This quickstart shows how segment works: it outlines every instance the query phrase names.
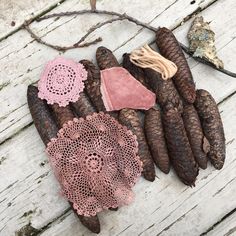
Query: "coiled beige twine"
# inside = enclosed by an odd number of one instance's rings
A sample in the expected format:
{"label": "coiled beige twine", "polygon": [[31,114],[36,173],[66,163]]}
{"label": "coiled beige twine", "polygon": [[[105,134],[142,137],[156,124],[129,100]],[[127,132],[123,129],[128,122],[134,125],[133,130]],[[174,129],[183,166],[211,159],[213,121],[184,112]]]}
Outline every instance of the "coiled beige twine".
{"label": "coiled beige twine", "polygon": [[166,80],[173,77],[177,71],[177,66],[171,61],[162,56],[158,53],[153,50],[146,44],[147,45],[145,45],[139,49],[134,50],[131,54],[130,57],[131,62],[136,65],[143,68],[149,68],[154,70],[161,74],[162,78]]}

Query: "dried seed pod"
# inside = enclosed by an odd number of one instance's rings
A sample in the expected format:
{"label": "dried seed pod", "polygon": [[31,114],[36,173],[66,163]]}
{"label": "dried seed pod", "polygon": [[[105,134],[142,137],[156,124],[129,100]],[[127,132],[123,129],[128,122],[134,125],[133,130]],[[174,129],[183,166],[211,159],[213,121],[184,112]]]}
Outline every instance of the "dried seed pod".
{"label": "dried seed pod", "polygon": [[206,169],[207,167],[207,157],[206,148],[209,149],[209,143],[205,137],[204,136],[199,118],[197,112],[192,104],[184,104],[184,108],[182,116],[183,118],[185,128],[191,147],[193,153],[195,158],[195,160],[202,169]]}
{"label": "dried seed pod", "polygon": [[120,66],[117,60],[113,54],[108,48],[102,46],[98,48],[96,52],[96,57],[99,68],[102,70],[118,66]]}
{"label": "dried seed pod", "polygon": [[137,114],[137,112],[132,109],[122,109],[120,112],[119,116],[119,120],[122,124],[126,126],[137,136],[137,140],[139,145],[139,149],[138,154],[140,158],[143,163],[143,173],[144,178],[150,181],[154,181],[155,179],[155,171],[154,164],[152,160],[151,156],[147,143],[141,124],[141,123]]}
{"label": "dried seed pod", "polygon": [[165,173],[169,173],[170,167],[170,162],[168,154],[168,152],[164,135],[164,131],[163,129],[160,110],[156,108],[152,108],[145,112],[145,122],[144,120],[145,131],[147,139],[153,159],[156,164],[159,168],[159,169]]}
{"label": "dried seed pod", "polygon": [[50,141],[50,139],[54,138],[57,136],[58,128],[52,116],[45,100],[41,100],[38,96],[38,88],[34,86],[30,85],[28,86],[27,95],[28,105],[36,128],[41,138],[45,145]]}
{"label": "dried seed pod", "polygon": [[201,89],[196,91],[197,97],[195,102],[195,106],[199,116],[202,125],[203,131],[210,144],[210,150],[208,154],[208,156],[213,165],[216,169],[220,169],[223,167],[225,159],[225,138],[223,126],[219,111],[216,103],[213,97],[205,90]]}
{"label": "dried seed pod", "polygon": [[71,120],[75,117],[69,105],[65,106],[66,107],[61,107],[57,104],[53,104],[49,106],[52,108],[52,109],[58,125],[60,127],[62,127],[64,123],[66,123]]}
{"label": "dried seed pod", "polygon": [[180,94],[188,103],[192,103],[194,102],[196,97],[195,86],[190,69],[187,63],[187,61],[179,44],[173,33],[168,29],[166,28],[161,28],[156,32],[156,36],[157,38],[156,43],[162,55],[168,59],[175,63],[178,68],[177,72],[173,78],[173,80]]}
{"label": "dried seed pod", "polygon": [[80,92],[80,95],[79,99],[75,102],[71,103],[71,105],[74,109],[76,114],[78,115],[76,116],[82,117],[86,117],[84,116],[90,115],[95,112],[96,112],[96,111],[89,100],[89,99],[85,93],[83,91],[81,94]]}
{"label": "dried seed pod", "polygon": [[163,121],[166,140],[170,158],[174,168],[178,176],[184,184],[191,186],[195,186],[196,178],[198,174],[198,167],[194,159],[192,151],[186,134],[184,126],[183,121],[180,114],[174,109],[169,110],[164,112],[163,117]]}
{"label": "dried seed pod", "polygon": [[181,114],[183,110],[183,106],[182,101],[171,79],[163,80],[160,76],[160,74],[155,71],[151,69],[144,69],[145,73],[147,77],[146,77],[150,86],[156,94],[157,98],[157,101],[160,105],[163,110],[166,110],[174,108],[178,110]]}
{"label": "dried seed pod", "polygon": [[[28,87],[27,94],[27,98],[30,111],[35,125],[41,138],[45,145],[53,138],[57,137],[58,128],[55,122],[47,104],[46,101],[41,100],[38,96],[38,91],[37,87],[30,85]],[[73,210],[78,217],[82,224],[86,227],[91,231],[95,233],[99,233],[100,231],[100,224],[99,220],[97,216],[88,217],[80,215],[78,215],[76,210],[73,208],[73,204],[70,203],[71,206]]]}
{"label": "dried seed pod", "polygon": [[84,65],[84,66],[88,73],[87,79],[85,82],[85,88],[86,92],[89,97],[91,101],[98,111],[100,111],[107,112],[103,103],[102,96],[100,89],[101,80],[100,79],[100,71],[98,68],[97,69],[93,63],[87,60],[83,60],[79,62]]}
{"label": "dried seed pod", "polygon": [[139,67],[134,64],[130,61],[130,54],[126,53],[124,54],[123,55],[123,64],[122,62],[123,67],[129,71],[129,73],[147,88],[150,89],[147,82],[146,82],[145,78],[145,74],[142,68]]}

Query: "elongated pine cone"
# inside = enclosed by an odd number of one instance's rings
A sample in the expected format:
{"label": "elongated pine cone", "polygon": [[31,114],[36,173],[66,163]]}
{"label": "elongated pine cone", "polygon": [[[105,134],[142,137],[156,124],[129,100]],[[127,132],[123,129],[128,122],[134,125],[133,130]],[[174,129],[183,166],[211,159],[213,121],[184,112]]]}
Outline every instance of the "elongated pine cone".
{"label": "elongated pine cone", "polygon": [[143,163],[143,170],[142,175],[143,173],[144,178],[150,181],[154,181],[155,179],[155,170],[151,155],[149,150],[144,132],[140,121],[137,112],[132,109],[122,109],[120,112],[119,117],[119,121],[124,125],[128,127],[137,137],[139,148],[138,154],[140,158]]}
{"label": "elongated pine cone", "polygon": [[195,186],[196,178],[198,174],[198,167],[196,163],[190,146],[184,126],[183,121],[179,113],[175,109],[171,109],[166,112],[164,112],[163,117],[164,128],[166,140],[170,158],[174,168],[178,176],[183,183],[190,186]]}
{"label": "elongated pine cone", "polygon": [[58,128],[51,114],[47,104],[45,100],[40,99],[38,96],[38,88],[32,85],[29,85],[28,88],[27,92],[27,96],[28,104],[30,111],[32,117],[36,128],[41,138],[45,145],[53,138],[57,136]]}
{"label": "elongated pine cone", "polygon": [[197,110],[202,125],[203,131],[210,144],[210,150],[208,154],[208,156],[211,162],[216,169],[220,169],[223,167],[225,159],[225,138],[223,126],[219,111],[216,103],[214,99],[210,94],[208,91],[201,89],[196,91],[197,97],[195,102],[195,106]]}
{"label": "elongated pine cone", "polygon": [[177,72],[173,78],[173,80],[180,94],[188,103],[192,103],[194,102],[196,97],[195,86],[192,76],[192,74],[188,65],[187,61],[179,44],[173,33],[168,29],[163,27],[159,29],[156,33],[156,43],[162,55],[176,64],[178,68]]}
{"label": "elongated pine cone", "polygon": [[163,110],[168,110],[173,108],[177,109],[181,114],[183,110],[183,106],[182,101],[171,79],[169,79],[165,80],[161,79],[160,74],[155,71],[151,69],[145,69],[145,74],[146,74],[149,85],[156,94],[157,98],[157,104],[158,102]]}
{"label": "elongated pine cone", "polygon": [[81,60],[80,63],[84,65],[84,66],[87,71],[88,75],[87,74],[87,79],[85,82],[85,89],[91,101],[97,110],[100,111],[107,112],[103,103],[102,96],[100,89],[101,82],[100,77],[100,70],[91,62],[87,60]]}
{"label": "elongated pine cone", "polygon": [[[38,88],[34,86],[30,85],[28,86],[27,95],[28,105],[35,125],[41,138],[45,145],[49,143],[51,139],[56,137],[57,136],[58,128],[55,121],[54,120],[49,108],[46,102],[38,97]],[[100,223],[97,215],[88,217],[82,215],[78,215],[77,211],[74,209],[72,204],[70,203],[73,210],[78,217],[82,224],[91,231],[95,233],[99,233],[100,231]]]}
{"label": "elongated pine cone", "polygon": [[75,117],[72,111],[69,106],[70,105],[64,106],[66,107],[61,107],[57,104],[51,104],[53,105],[49,105],[52,109],[58,125],[60,127],[62,127],[64,123],[66,123],[71,120]]}
{"label": "elongated pine cone", "polygon": [[145,112],[145,122],[144,120],[145,131],[147,139],[148,144],[154,161],[161,171],[167,174],[170,170],[170,162],[167,148],[164,134],[163,125],[162,127],[161,113],[159,109],[155,108],[152,108]]}
{"label": "elongated pine cone", "polygon": [[206,169],[207,167],[207,151],[208,153],[210,147],[208,141],[204,136],[199,118],[197,112],[192,104],[184,104],[184,110],[182,115],[186,132],[190,143],[193,154],[194,154],[195,160],[202,169]]}
{"label": "elongated pine cone", "polygon": [[71,105],[74,109],[78,117],[84,117],[92,114],[97,111],[95,109],[92,105],[89,99],[85,93],[83,92],[81,93],[79,98],[76,102],[72,103],[71,104]]}

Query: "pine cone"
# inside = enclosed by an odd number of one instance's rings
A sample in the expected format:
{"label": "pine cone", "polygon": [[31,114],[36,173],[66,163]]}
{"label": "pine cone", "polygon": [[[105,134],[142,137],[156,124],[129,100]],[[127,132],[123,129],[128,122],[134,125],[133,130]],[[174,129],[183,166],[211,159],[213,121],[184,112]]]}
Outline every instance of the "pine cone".
{"label": "pine cone", "polygon": [[164,80],[160,78],[160,74],[155,71],[151,69],[144,69],[146,76],[147,74],[147,79],[150,86],[156,94],[157,98],[157,103],[159,103],[162,109],[165,110],[171,109],[173,108],[177,109],[181,114],[183,110],[183,106],[182,101],[171,79]]}
{"label": "pine cone", "polygon": [[66,107],[61,107],[57,104],[53,104],[49,106],[52,108],[52,109],[56,120],[59,127],[62,127],[64,123],[66,123],[71,120],[75,117],[69,105],[65,106]]}
{"label": "pine cone", "polygon": [[102,96],[100,89],[101,80],[100,79],[100,71],[98,68],[97,69],[93,63],[87,60],[83,60],[79,62],[84,65],[84,66],[88,73],[87,79],[85,82],[85,89],[91,101],[98,111],[100,111],[107,112],[103,103]]}
{"label": "pine cone", "polygon": [[80,98],[76,101],[77,102],[71,103],[71,105],[74,109],[77,116],[81,117],[85,117],[94,113],[95,112],[96,112],[95,108],[93,107],[89,99],[85,93],[84,92],[80,93]]}
{"label": "pine cone", "polygon": [[162,55],[168,59],[175,63],[178,68],[177,72],[173,78],[173,80],[180,94],[188,103],[192,103],[195,101],[196,95],[195,90],[195,86],[190,69],[187,63],[186,59],[180,46],[174,35],[171,31],[166,28],[160,28],[156,33],[156,43]]}
{"label": "pine cone", "polygon": [[98,48],[96,52],[96,57],[98,65],[100,69],[101,70],[102,70],[118,66],[120,66],[117,60],[111,51],[112,50],[110,50],[102,46]]}
{"label": "pine cone", "polygon": [[57,137],[58,128],[54,120],[52,115],[45,100],[40,99],[38,96],[38,88],[34,86],[30,85],[28,86],[27,95],[28,105],[36,128],[41,138],[45,145],[53,138]]}
{"label": "pine cone", "polygon": [[147,143],[142,126],[136,111],[132,109],[122,109],[120,112],[119,117],[119,121],[124,125],[128,127],[137,137],[139,148],[138,154],[140,158],[143,163],[143,170],[142,175],[143,173],[144,178],[150,181],[154,181],[155,179],[155,170],[154,165]]}
{"label": "pine cone", "polygon": [[213,97],[205,90],[201,89],[196,91],[197,97],[195,102],[195,106],[197,110],[202,125],[203,131],[210,144],[210,150],[208,154],[208,156],[211,161],[213,165],[216,169],[220,169],[223,167],[225,159],[225,138],[223,126],[219,111],[216,103]]}
{"label": "pine cone", "polygon": [[149,87],[145,79],[146,76],[142,68],[139,67],[134,64],[130,61],[130,54],[125,53],[123,56],[123,64],[122,62],[123,67],[129,71],[129,73],[141,83],[142,83],[142,85],[149,89]]}
{"label": "pine cone", "polygon": [[177,174],[183,183],[190,186],[195,186],[196,178],[198,174],[198,167],[194,159],[192,151],[186,134],[184,126],[183,121],[179,113],[175,109],[171,109],[165,112],[164,111],[163,120],[164,128],[167,145],[169,151],[169,155],[174,168]]}
{"label": "pine cone", "polygon": [[145,112],[145,122],[144,120],[145,131],[147,139],[153,159],[156,164],[159,168],[159,169],[165,173],[169,173],[170,167],[170,162],[168,154],[168,152],[164,135],[164,131],[163,129],[160,110],[155,108],[152,108]]}
{"label": "pine cone", "polygon": [[195,158],[195,160],[202,169],[206,169],[207,167],[207,152],[209,151],[210,145],[209,147],[209,143],[207,140],[204,136],[199,118],[197,112],[192,104],[184,104],[184,108],[182,116],[183,118],[185,128],[191,147],[193,153]]}

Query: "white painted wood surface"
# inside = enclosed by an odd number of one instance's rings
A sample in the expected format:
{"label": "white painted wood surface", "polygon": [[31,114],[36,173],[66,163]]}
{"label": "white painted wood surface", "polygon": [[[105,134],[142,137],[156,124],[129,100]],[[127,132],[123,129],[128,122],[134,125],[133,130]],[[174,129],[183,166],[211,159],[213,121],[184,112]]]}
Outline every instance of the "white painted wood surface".
{"label": "white painted wood surface", "polygon": [[[44,229],[41,235],[56,236],[92,235],[80,223],[71,211],[66,201],[58,194],[59,188],[48,164],[43,145],[32,122],[26,102],[26,90],[28,85],[38,80],[44,63],[58,55],[58,52],[37,43],[22,29],[0,42],[0,101],[1,105],[0,116],[0,178],[0,236],[14,235],[17,230],[31,222],[32,226],[38,229]],[[181,184],[172,171],[168,176],[157,170],[158,177],[153,184],[141,179],[135,187],[136,197],[135,201],[131,206],[122,208],[117,212],[108,211],[99,214],[102,227],[101,235],[198,235],[205,232],[228,213],[236,208],[236,200],[235,195],[236,187],[235,154],[236,112],[235,107],[236,95],[228,98],[236,89],[236,80],[196,62],[192,59],[188,59],[198,88],[208,89],[219,102],[226,99],[220,106],[226,134],[227,148],[227,158],[224,169],[218,172],[209,165],[207,170],[200,172],[196,187],[192,189]],[[224,60],[226,68],[235,70],[236,40],[236,24],[235,20],[236,6],[234,0],[219,0],[212,4],[213,0],[197,1],[193,4],[186,0],[148,1],[118,1],[100,0],[97,4],[97,9],[107,9],[127,13],[155,26],[163,25],[172,28],[176,27],[175,33],[178,39],[186,44],[186,36],[191,20],[186,22],[179,26],[185,17],[192,13],[200,6],[205,9],[201,13],[211,24],[216,34],[217,46],[219,50],[219,56]],[[49,42],[62,45],[68,45],[73,43],[84,34],[89,27],[106,18],[98,16],[80,16],[78,17],[65,17],[56,20],[52,19],[38,23],[34,22],[30,27]],[[89,39],[102,36],[103,41],[100,45],[106,46],[113,50],[116,56],[121,59],[122,54],[147,42],[151,42],[155,39],[153,33],[126,22],[117,22],[96,31]],[[49,13],[63,11],[89,8],[88,0],[66,0]],[[213,230],[209,231],[209,235],[223,235],[230,232],[232,236],[235,225],[235,214],[229,218],[218,224]],[[97,45],[87,48],[74,50],[66,52],[63,56],[79,60],[83,58],[93,59]],[[58,1],[43,1],[38,5],[32,0],[27,0],[31,10],[38,14],[54,5]],[[0,4],[0,9],[6,7],[5,15],[1,15],[0,19],[10,19],[8,12],[9,6],[2,0]],[[18,11],[19,24],[29,17],[26,11]],[[7,33],[11,32],[10,28],[1,24],[2,29]],[[14,9],[24,2],[20,0]],[[223,11],[228,14],[218,14]]]}

